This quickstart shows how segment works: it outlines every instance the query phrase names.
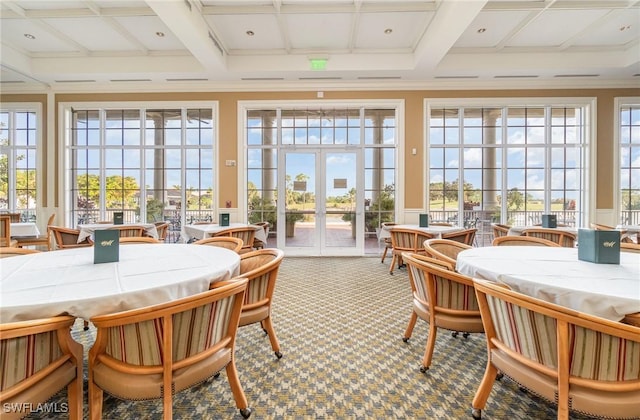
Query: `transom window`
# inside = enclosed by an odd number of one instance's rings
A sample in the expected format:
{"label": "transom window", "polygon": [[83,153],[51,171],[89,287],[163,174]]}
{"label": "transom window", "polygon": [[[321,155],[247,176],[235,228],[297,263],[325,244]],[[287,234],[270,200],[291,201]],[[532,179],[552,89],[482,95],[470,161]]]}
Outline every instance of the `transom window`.
{"label": "transom window", "polygon": [[21,213],[21,219],[25,221],[35,221],[36,214],[37,180],[36,176],[37,172],[38,118],[37,110],[27,107],[12,109],[3,108],[0,112],[0,210]]}
{"label": "transom window", "polygon": [[542,214],[556,214],[559,222],[571,226],[581,226],[587,201],[584,195],[587,142],[587,105],[545,105],[536,106],[458,106],[448,107],[429,105],[427,119],[429,160],[427,206],[431,219],[475,227],[478,221],[507,223],[513,225],[532,225],[540,223]]}
{"label": "transom window", "polygon": [[169,220],[178,231],[181,221],[214,220],[215,169],[214,148],[214,109],[201,107],[177,107],[173,108],[131,109],[74,109],[71,113],[70,150],[70,195],[73,224],[112,220],[114,211],[123,212],[125,222],[152,222]]}

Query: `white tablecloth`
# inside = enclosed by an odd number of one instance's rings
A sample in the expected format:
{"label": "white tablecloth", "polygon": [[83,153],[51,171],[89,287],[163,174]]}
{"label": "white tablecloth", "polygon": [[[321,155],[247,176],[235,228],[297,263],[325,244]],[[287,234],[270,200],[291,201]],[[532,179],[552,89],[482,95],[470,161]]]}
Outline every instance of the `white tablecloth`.
{"label": "white tablecloth", "polygon": [[19,223],[10,223],[11,231],[11,237],[32,237],[39,236],[40,234],[39,230],[35,222],[21,222]]}
{"label": "white tablecloth", "polygon": [[82,242],[88,237],[93,236],[95,230],[103,230],[111,228],[117,226],[139,226],[144,228],[146,234],[158,240],[158,235],[156,227],[154,224],[144,223],[136,223],[120,225],[117,225],[109,223],[101,223],[99,224],[84,224],[78,225],[78,229],[80,230],[80,234],[78,238],[78,243]]}
{"label": "white tablecloth", "polygon": [[506,283],[516,291],[580,311],[612,320],[619,321],[627,314],[640,312],[640,253],[621,252],[620,264],[599,264],[578,260],[578,248],[550,247],[499,246],[478,248],[462,251],[457,257],[456,270],[468,276]]}
{"label": "white tablecloth", "polygon": [[435,238],[439,238],[443,233],[447,233],[460,231],[465,229],[455,226],[438,226],[420,227],[419,225],[401,224],[395,224],[397,225],[384,226],[380,231],[379,240],[391,237],[390,230],[394,228],[413,229],[419,230],[424,232],[435,236]]}
{"label": "white tablecloth", "polygon": [[0,285],[0,319],[1,323],[55,316],[65,312],[87,320],[93,316],[137,308],[170,301],[207,290],[210,282],[231,278],[238,274],[240,258],[238,254],[226,248],[178,244],[138,244],[120,246],[118,263],[93,264],[94,247],[90,247],[38,253],[2,259]]}
{"label": "white tablecloth", "polygon": [[214,234],[230,228],[245,227],[250,226],[256,229],[255,238],[265,243],[267,242],[266,232],[262,226],[240,223],[230,223],[229,226],[221,226],[218,224],[206,224],[184,225],[182,233],[182,239],[185,243],[192,239],[201,239],[214,236]]}

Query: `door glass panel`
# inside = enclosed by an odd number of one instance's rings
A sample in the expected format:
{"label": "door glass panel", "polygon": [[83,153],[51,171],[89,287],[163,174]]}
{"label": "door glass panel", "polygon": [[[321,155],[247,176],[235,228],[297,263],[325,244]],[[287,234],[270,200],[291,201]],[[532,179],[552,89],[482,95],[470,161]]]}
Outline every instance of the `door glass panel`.
{"label": "door glass panel", "polygon": [[356,153],[350,152],[342,153],[325,153],[325,161],[325,202],[326,216],[325,247],[355,247],[357,230],[356,185],[357,168]]}
{"label": "door glass panel", "polygon": [[286,230],[285,241],[287,247],[313,247],[317,244],[316,225],[316,196],[315,192],[316,174],[316,153],[287,153],[285,157],[285,226]]}

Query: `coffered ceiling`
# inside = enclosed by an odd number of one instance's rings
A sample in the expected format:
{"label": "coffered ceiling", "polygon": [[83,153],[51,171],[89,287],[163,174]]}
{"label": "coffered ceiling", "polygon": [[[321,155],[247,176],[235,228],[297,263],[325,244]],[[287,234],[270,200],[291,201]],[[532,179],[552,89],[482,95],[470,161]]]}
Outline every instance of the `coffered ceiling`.
{"label": "coffered ceiling", "polygon": [[0,0],[1,60],[0,88],[4,91],[36,89],[69,90],[114,89],[165,90],[190,88],[217,89],[350,88],[372,88],[541,87],[640,87],[640,0],[391,0],[148,0],[144,1],[96,0],[67,1]]}

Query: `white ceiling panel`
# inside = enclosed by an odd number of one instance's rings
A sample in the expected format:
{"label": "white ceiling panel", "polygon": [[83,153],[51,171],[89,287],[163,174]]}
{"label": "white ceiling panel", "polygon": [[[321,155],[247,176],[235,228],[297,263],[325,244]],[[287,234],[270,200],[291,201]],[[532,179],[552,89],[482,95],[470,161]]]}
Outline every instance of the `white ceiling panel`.
{"label": "white ceiling panel", "polygon": [[579,34],[587,28],[594,22],[607,14],[610,11],[606,9],[598,9],[594,10],[551,10],[543,13],[531,22],[510,40],[506,46],[520,46],[532,47],[537,46],[548,47],[559,46],[572,37]]}
{"label": "white ceiling panel", "polygon": [[75,18],[46,19],[46,23],[50,25],[71,39],[75,40],[79,44],[91,51],[116,51],[120,50],[124,51],[135,50],[136,47],[102,18],[94,17],[81,18],[83,19]]}
{"label": "white ceiling panel", "polygon": [[468,48],[470,47],[483,48],[495,47],[510,33],[531,13],[527,11],[483,11],[478,16],[462,35],[453,47],[458,48]]}
{"label": "white ceiling panel", "polygon": [[[265,50],[284,49],[285,45],[282,34],[275,15],[271,14],[260,14],[256,15],[219,15],[207,16],[207,21],[219,37],[223,42],[226,49],[232,54],[236,51],[243,50]],[[246,31],[253,31],[253,36],[248,35]]]}
{"label": "white ceiling panel", "polygon": [[[434,13],[420,12],[404,12],[400,13],[369,13],[361,15],[358,26],[355,48],[361,49],[387,49],[414,50],[416,42],[421,36],[432,17]],[[390,29],[391,33],[385,33],[386,29]]]}
{"label": "white ceiling panel", "polygon": [[613,11],[610,15],[606,16],[601,25],[591,28],[579,36],[574,41],[574,45],[585,46],[599,45],[606,46],[625,45],[637,41],[640,37],[640,9],[622,9]]}
{"label": "white ceiling panel", "polygon": [[352,14],[344,13],[322,13],[318,14],[289,14],[284,17],[289,40],[291,47],[295,49],[308,50],[316,50],[347,49],[350,41]]}
{"label": "white ceiling panel", "polygon": [[[2,21],[0,28],[0,34],[2,42],[24,50],[30,53],[51,52],[72,52],[76,50],[73,45],[60,39],[54,34],[50,32],[36,21],[24,19],[7,19]],[[33,39],[26,37],[26,34],[34,36]]]}
{"label": "white ceiling panel", "polygon": [[[131,16],[129,17],[117,17],[113,19],[124,28],[149,50],[165,51],[170,50],[179,50],[185,48],[178,38],[172,33],[162,20],[155,16]],[[163,34],[160,37],[158,33]]]}

